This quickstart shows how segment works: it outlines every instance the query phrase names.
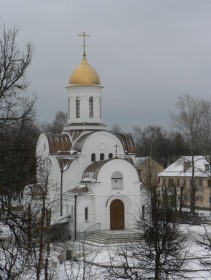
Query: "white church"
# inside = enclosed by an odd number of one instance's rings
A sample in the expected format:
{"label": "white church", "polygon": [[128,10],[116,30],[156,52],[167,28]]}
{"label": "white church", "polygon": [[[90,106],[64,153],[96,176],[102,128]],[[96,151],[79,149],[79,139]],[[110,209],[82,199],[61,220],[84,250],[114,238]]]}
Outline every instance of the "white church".
{"label": "white church", "polygon": [[85,42],[86,34],[83,32],[84,46],[84,50],[82,62],[79,65],[72,73],[66,87],[68,111],[67,122],[61,134],[42,133],[38,139],[37,148],[37,155],[43,162],[42,167],[38,172],[38,178],[42,183],[43,177],[43,167],[48,167],[48,192],[46,205],[51,209],[51,225],[65,226],[69,233],[69,238],[75,240],[80,237],[97,230],[103,231],[108,230],[119,230],[130,229],[134,227],[137,216],[143,208],[145,203],[144,192],[135,167],[135,161],[136,151],[132,137],[128,134],[115,134],[107,130],[106,126],[103,122],[102,118],[101,105],[103,89],[99,75],[87,61],[86,57]]}

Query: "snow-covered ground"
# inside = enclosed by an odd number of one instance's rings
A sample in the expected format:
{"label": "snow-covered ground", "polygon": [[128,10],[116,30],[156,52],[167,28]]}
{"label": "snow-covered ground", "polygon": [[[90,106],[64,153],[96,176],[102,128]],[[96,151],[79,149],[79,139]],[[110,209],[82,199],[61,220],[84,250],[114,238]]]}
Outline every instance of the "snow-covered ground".
{"label": "snow-covered ground", "polygon": [[[118,251],[119,248],[114,246],[97,247],[95,246],[85,246],[85,248],[80,244],[76,242],[75,246],[80,246],[76,249],[81,252],[81,256],[82,257],[78,256],[78,261],[74,262],[67,261],[61,264],[58,264],[56,269],[54,270],[55,274],[55,279],[59,279],[64,280],[71,279],[117,279],[115,278],[109,277],[107,272],[110,265],[120,265],[121,261],[121,257]],[[184,275],[190,279],[202,279],[211,280],[211,255],[211,251],[207,250],[195,241],[201,240],[201,236],[205,234],[205,227],[207,232],[211,237],[211,226],[206,224],[207,225],[194,226],[196,225],[181,225],[181,229],[184,234],[187,235],[186,250],[187,248],[187,261],[184,268]],[[176,279],[188,279],[180,276]],[[210,262],[208,266],[203,265],[206,262]]]}
{"label": "snow-covered ground", "polygon": [[[101,279],[108,279],[112,280],[118,278],[114,277],[113,278],[108,275],[108,271],[111,265],[116,266],[121,265],[121,254],[119,254],[119,246],[97,246],[85,245],[79,242],[75,242],[74,244],[68,244],[75,247],[74,248],[76,255],[73,261],[62,261],[66,254],[58,256],[60,250],[60,254],[63,246],[63,253],[65,252],[65,248],[67,248],[67,244],[59,246],[52,248],[51,255],[49,259],[49,273],[50,279],[61,280],[90,279],[90,280]],[[187,256],[187,261],[183,269],[186,278],[179,277],[174,279],[182,280],[183,279],[202,279],[211,280],[211,250],[206,249],[198,243],[196,241],[202,240],[201,237],[205,232],[205,228],[207,233],[211,238],[211,225],[202,225],[198,226],[194,225],[187,225],[185,224],[180,226],[183,233],[187,238],[186,244]],[[32,280],[37,278],[34,273],[26,273],[23,277],[17,279]],[[210,262],[208,266],[205,265],[206,262]]]}

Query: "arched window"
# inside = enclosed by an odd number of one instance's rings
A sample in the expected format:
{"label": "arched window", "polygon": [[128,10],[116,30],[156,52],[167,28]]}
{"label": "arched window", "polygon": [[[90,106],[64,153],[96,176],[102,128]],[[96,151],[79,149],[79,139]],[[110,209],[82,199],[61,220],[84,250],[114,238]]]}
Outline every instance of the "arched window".
{"label": "arched window", "polygon": [[90,97],[89,100],[89,117],[92,118],[93,118],[93,97]]}
{"label": "arched window", "polygon": [[100,160],[104,160],[104,153],[101,153],[100,156]]}
{"label": "arched window", "polygon": [[121,173],[122,172],[116,171],[112,174],[111,181],[111,188],[114,189],[123,189],[123,177]]}
{"label": "arched window", "polygon": [[76,118],[80,118],[80,99],[78,96],[76,99]]}
{"label": "arched window", "polygon": [[85,221],[88,221],[88,207],[85,207]]}
{"label": "arched window", "polygon": [[95,162],[96,161],[96,157],[95,153],[92,153],[91,156],[91,162]]}
{"label": "arched window", "polygon": [[109,159],[112,159],[113,158],[113,154],[111,153],[109,153]]}

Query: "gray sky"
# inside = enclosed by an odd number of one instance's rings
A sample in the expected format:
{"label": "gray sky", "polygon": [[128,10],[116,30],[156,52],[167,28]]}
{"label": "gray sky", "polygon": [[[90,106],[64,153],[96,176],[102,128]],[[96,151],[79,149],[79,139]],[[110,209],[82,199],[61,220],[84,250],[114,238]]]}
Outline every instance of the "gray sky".
{"label": "gray sky", "polygon": [[72,72],[82,59],[82,39],[76,35],[85,31],[92,36],[87,39],[87,60],[97,71],[104,87],[103,96],[103,121],[110,127],[115,122],[128,132],[134,126],[145,127],[149,125],[160,125],[168,129],[170,123],[169,112],[174,111],[178,96],[188,94],[194,97],[200,97],[207,100],[211,98],[211,0],[205,0],[74,0],[0,0],[0,21],[11,27],[16,26],[19,30],[18,40],[21,47],[28,41],[33,42],[34,48],[33,60],[27,77],[31,81],[30,90],[36,93],[38,98],[37,105],[38,118],[40,122],[53,120],[57,110],[67,111],[67,96],[65,87]]}

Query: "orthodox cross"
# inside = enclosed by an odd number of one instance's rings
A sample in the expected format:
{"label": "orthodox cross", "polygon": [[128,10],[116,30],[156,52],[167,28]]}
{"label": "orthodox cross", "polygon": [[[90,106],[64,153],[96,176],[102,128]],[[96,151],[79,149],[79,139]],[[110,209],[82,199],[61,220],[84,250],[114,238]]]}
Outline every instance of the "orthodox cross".
{"label": "orthodox cross", "polygon": [[120,147],[117,145],[118,144],[114,145],[115,149],[115,158],[118,158],[117,153],[117,149]]}
{"label": "orthodox cross", "polygon": [[86,32],[83,32],[83,34],[79,34],[78,36],[82,36],[83,38],[83,46],[84,50],[83,55],[85,59],[86,56],[86,37],[90,37],[90,35],[87,35]]}

